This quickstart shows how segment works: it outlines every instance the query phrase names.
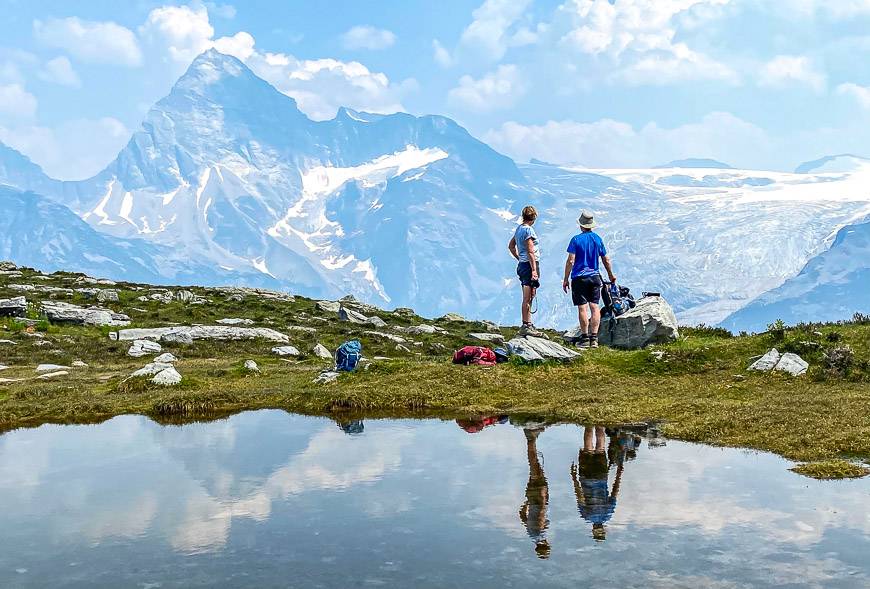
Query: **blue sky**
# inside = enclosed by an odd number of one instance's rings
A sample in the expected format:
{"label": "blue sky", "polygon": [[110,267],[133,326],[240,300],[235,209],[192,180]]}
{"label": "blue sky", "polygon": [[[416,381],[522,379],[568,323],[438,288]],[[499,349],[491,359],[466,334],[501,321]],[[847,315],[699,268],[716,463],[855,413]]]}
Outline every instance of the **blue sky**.
{"label": "blue sky", "polygon": [[870,0],[450,0],[440,3],[405,0],[311,2],[254,0],[227,2],[0,0],[0,139],[30,156],[56,178],[83,178],[98,171],[113,158],[152,104],[165,95],[196,54],[212,46],[243,59],[253,70],[299,102],[301,108],[313,118],[331,118],[339,105],[377,112],[403,111],[449,115],[501,151],[521,160],[538,159],[598,167],[646,167],[681,157],[713,157],[741,167],[790,170],[803,161],[834,153],[870,153]]}

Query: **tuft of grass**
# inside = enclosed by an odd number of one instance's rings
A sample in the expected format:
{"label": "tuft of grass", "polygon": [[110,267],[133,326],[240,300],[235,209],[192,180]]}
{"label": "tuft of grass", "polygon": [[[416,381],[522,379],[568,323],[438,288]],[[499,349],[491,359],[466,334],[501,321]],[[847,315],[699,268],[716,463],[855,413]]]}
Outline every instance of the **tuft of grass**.
{"label": "tuft of grass", "polygon": [[870,474],[870,468],[856,463],[840,459],[812,462],[800,464],[790,469],[792,471],[801,475],[820,480],[829,480],[855,478],[861,478]]}

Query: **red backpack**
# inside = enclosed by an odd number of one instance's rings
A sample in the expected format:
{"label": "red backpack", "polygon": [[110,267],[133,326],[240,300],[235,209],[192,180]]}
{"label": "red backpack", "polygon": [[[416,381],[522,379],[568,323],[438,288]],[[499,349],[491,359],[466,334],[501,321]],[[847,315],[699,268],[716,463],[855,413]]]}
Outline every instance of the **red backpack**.
{"label": "red backpack", "polygon": [[480,346],[465,346],[454,353],[453,362],[455,364],[487,366],[494,366],[497,362],[495,353],[491,349]]}

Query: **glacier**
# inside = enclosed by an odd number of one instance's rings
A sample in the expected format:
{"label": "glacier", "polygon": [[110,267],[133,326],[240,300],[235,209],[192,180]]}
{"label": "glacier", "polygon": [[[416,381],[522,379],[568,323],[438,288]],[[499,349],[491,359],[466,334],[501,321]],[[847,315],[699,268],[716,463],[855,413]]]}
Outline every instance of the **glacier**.
{"label": "glacier", "polygon": [[593,169],[537,163],[519,164],[482,143],[453,121],[443,116],[378,115],[341,108],[333,120],[313,121],[300,112],[295,101],[256,76],[239,60],[210,50],[197,57],[165,98],[156,103],[114,161],[93,178],[68,183],[51,179],[25,157],[8,148],[0,147],[0,183],[34,193],[66,214],[44,219],[45,232],[31,226],[31,234],[64,235],[66,225],[77,227],[72,249],[82,256],[56,256],[51,250],[27,258],[29,264],[58,269],[59,262],[121,280],[136,266],[121,254],[135,250],[143,280],[208,284],[246,284],[286,289],[320,299],[349,295],[384,306],[409,306],[430,317],[450,311],[516,324],[519,296],[514,264],[505,248],[524,204],[538,207],[543,277],[536,323],[567,328],[576,319],[560,286],[566,245],[577,229],[575,219],[583,209],[595,212],[621,282],[635,290],[663,291],[683,322],[717,324],[798,276],[810,261],[835,247],[838,232],[870,217],[870,197],[863,165],[845,169],[822,162],[793,173],[732,169],[712,160],[690,159],[653,169]]}

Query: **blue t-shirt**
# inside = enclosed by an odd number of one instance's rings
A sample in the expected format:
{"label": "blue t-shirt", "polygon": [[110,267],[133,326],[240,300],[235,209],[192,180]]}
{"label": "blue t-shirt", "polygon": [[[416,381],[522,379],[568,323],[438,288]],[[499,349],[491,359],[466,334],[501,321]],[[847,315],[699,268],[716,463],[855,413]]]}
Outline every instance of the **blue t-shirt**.
{"label": "blue t-shirt", "polygon": [[532,226],[526,225],[518,225],[514,236],[519,257],[519,262],[530,262],[528,253],[527,240],[531,238],[535,247],[536,254],[536,259],[540,261],[540,255],[538,251],[538,238]]}
{"label": "blue t-shirt", "polygon": [[575,255],[571,276],[573,278],[584,276],[591,276],[599,273],[599,261],[601,257],[607,255],[606,249],[600,236],[594,232],[593,231],[583,232],[574,236],[568,246],[567,253]]}

